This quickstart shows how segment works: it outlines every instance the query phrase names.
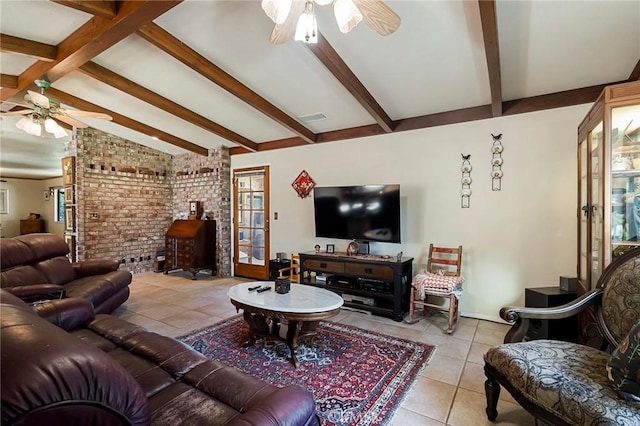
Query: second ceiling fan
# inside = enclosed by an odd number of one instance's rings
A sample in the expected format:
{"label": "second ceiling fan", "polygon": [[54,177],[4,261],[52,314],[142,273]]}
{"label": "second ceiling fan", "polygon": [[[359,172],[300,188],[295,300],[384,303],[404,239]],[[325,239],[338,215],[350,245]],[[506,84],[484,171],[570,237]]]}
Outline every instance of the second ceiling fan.
{"label": "second ceiling fan", "polygon": [[76,110],[62,109],[58,100],[47,97],[44,93],[46,89],[50,87],[50,83],[43,79],[35,80],[35,84],[40,88],[40,93],[30,90],[29,89],[23,99],[27,105],[14,104],[20,106],[25,107],[25,109],[0,113],[2,116],[21,115],[26,116],[17,122],[15,126],[29,134],[37,136],[42,136],[42,126],[46,132],[52,133],[57,138],[63,137],[67,136],[65,130],[54,120],[58,120],[73,127],[80,128],[85,128],[89,126],[73,117],[80,117],[95,118],[107,120],[111,120],[113,118],[106,114],[96,112]]}
{"label": "second ceiling fan", "polygon": [[262,0],[262,8],[275,24],[269,40],[273,44],[282,44],[294,39],[307,43],[317,43],[317,24],[314,9],[314,3],[321,6],[333,3],[334,13],[339,28],[342,33],[347,33],[362,21],[381,35],[385,36],[393,33],[400,27],[401,18],[381,0]]}

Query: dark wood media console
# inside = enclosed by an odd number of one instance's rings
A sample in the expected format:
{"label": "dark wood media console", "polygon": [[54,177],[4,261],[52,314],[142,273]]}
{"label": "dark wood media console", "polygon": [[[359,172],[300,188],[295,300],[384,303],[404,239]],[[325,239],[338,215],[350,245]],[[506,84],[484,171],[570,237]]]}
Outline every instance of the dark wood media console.
{"label": "dark wood media console", "polygon": [[357,255],[349,256],[344,253],[300,253],[300,276],[301,284],[311,285],[332,291],[342,296],[345,301],[344,306],[368,311],[378,315],[389,317],[399,322],[403,320],[404,316],[408,311],[410,294],[409,290],[412,277],[412,258],[404,256],[400,262],[395,257],[389,258],[373,255]]}

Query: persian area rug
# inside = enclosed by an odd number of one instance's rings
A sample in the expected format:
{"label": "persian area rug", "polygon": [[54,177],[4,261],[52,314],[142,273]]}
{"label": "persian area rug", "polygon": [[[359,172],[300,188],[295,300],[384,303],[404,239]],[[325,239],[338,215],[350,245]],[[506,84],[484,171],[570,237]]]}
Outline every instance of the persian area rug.
{"label": "persian area rug", "polygon": [[177,338],[211,359],[219,360],[276,386],[296,385],[305,388],[313,394],[318,415],[323,425],[384,425],[389,421],[419,372],[428,362],[435,350],[434,346],[402,339],[342,324],[326,321],[319,323],[317,339],[313,345],[300,344],[297,351],[299,369],[295,369],[291,361],[289,348],[284,343],[270,340],[260,340],[253,346],[242,348],[241,344],[247,340],[250,330],[240,314],[222,322]]}

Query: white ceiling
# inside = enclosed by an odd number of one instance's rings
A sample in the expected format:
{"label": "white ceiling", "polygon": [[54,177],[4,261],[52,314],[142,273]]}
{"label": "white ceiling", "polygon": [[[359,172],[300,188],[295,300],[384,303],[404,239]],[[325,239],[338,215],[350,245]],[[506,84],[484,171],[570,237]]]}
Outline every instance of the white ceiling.
{"label": "white ceiling", "polygon": [[[492,102],[478,1],[386,1],[388,5],[403,19],[398,32],[384,38],[362,23],[349,34],[339,33],[330,6],[317,7],[319,30],[392,121],[493,103]],[[626,80],[640,61],[640,1],[496,1],[499,42],[502,100],[507,101]],[[322,111],[328,119],[304,124],[314,134],[375,124],[375,120],[304,44],[293,41],[283,45],[271,45],[268,40],[273,24],[260,8],[260,1],[184,1],[155,20],[155,23],[293,118]],[[131,35],[92,59],[96,63],[257,143],[292,138],[297,135],[135,34]],[[74,70],[53,83],[55,88],[206,148],[236,144]],[[57,45],[93,16],[52,2],[0,0],[0,33]],[[15,126],[15,118],[3,118],[0,124],[0,176],[45,178],[58,175],[64,150],[64,141],[24,136]],[[98,120],[84,120],[91,126],[173,154],[187,152],[182,149],[119,125]],[[3,51],[0,55],[0,73],[20,76],[36,59]]]}

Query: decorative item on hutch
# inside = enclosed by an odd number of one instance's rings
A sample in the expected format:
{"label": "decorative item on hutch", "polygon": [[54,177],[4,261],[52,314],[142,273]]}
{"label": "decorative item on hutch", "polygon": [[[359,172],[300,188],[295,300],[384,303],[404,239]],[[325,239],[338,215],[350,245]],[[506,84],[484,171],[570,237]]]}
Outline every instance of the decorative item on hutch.
{"label": "decorative item on hutch", "polygon": [[491,134],[493,138],[492,153],[493,157],[491,161],[492,166],[492,170],[491,174],[492,178],[492,191],[501,191],[501,179],[503,175],[501,168],[503,163],[502,154],[503,150],[503,146],[501,141],[502,133],[496,135]]}
{"label": "decorative item on hutch", "polygon": [[314,187],[316,183],[304,169],[292,183],[292,186],[297,193],[300,198],[306,198]]}
{"label": "decorative item on hutch", "polygon": [[352,256],[358,254],[359,245],[355,240],[350,242],[349,241],[346,252],[348,256]]}
{"label": "decorative item on hutch", "polygon": [[461,208],[469,208],[471,191],[470,187],[472,180],[470,174],[472,169],[470,161],[471,154],[465,155],[461,153],[462,159],[462,164],[461,168],[462,174],[461,182],[462,186],[461,193]]}

